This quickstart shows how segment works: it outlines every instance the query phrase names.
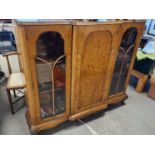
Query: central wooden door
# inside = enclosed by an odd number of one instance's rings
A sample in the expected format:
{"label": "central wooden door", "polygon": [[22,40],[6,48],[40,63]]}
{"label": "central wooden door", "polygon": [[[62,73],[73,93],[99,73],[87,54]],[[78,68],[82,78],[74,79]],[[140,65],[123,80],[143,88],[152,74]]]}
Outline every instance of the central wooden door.
{"label": "central wooden door", "polygon": [[119,35],[119,24],[110,25],[104,24],[97,25],[78,25],[74,26],[73,31],[73,44],[72,67],[72,85],[71,108],[71,115],[70,119],[75,119],[82,115],[86,115],[90,112],[94,111],[94,112],[106,106],[105,104],[105,100],[107,96],[106,90],[109,86],[108,79],[110,75],[108,70],[112,69],[112,64],[115,52],[118,48]]}

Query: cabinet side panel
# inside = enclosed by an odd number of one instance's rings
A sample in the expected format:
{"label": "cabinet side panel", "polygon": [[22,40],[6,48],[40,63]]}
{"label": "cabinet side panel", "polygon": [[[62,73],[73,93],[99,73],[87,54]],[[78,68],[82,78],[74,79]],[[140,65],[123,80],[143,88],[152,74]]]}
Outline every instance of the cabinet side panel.
{"label": "cabinet side panel", "polygon": [[26,96],[28,100],[28,104],[27,102],[28,108],[28,112],[31,125],[35,125],[37,122],[36,117],[35,113],[36,115],[36,108],[34,103],[33,92],[35,91],[33,91],[31,75],[29,68],[30,68],[29,58],[27,46],[26,37],[25,27],[23,26],[18,26],[16,30],[16,36],[17,34],[19,44],[19,48],[21,52],[21,59],[23,67],[23,71],[25,76],[26,84],[26,92],[27,92]]}

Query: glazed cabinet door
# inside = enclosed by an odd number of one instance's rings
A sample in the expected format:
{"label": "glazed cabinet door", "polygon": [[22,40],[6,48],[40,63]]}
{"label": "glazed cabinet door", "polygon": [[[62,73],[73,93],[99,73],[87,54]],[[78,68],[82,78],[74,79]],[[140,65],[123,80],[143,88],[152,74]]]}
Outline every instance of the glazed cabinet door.
{"label": "glazed cabinet door", "polygon": [[71,47],[72,29],[71,25],[46,25],[44,26],[26,26],[27,43],[28,47],[30,63],[30,68],[29,68],[32,80],[34,95],[36,115],[38,123],[49,120],[54,120],[57,118],[63,118],[63,119],[68,117],[70,113],[70,98],[71,64]]}
{"label": "glazed cabinet door", "polygon": [[105,99],[107,95],[108,79],[110,75],[111,65],[114,60],[115,54],[118,49],[118,45],[120,32],[120,24],[114,24],[112,25],[108,24],[103,24],[99,25],[78,25],[74,26],[73,31],[73,44],[72,67],[72,85],[71,108],[71,115],[70,119],[75,119],[81,116],[86,115],[94,111],[94,112],[106,106],[105,103]]}
{"label": "glazed cabinet door", "polygon": [[144,26],[144,25],[143,21],[142,23],[123,23],[121,27],[121,40],[117,56],[115,63],[112,79],[111,84],[109,95],[110,96],[112,97],[113,96],[124,94],[126,90],[130,76],[131,70],[132,69],[136,53],[139,45],[143,30]]}

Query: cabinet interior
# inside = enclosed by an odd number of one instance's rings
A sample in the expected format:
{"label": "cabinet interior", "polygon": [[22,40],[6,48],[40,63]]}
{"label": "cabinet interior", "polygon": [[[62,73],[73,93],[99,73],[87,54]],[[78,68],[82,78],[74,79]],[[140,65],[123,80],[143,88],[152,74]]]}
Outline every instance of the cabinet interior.
{"label": "cabinet interior", "polygon": [[39,99],[40,103],[40,110],[41,116],[43,119],[49,117],[60,114],[65,112],[65,76],[66,72],[65,68],[66,68],[65,62],[64,41],[61,35],[57,32],[45,32],[41,34],[40,35],[36,43],[36,54],[37,52],[35,59],[36,67],[38,82]]}
{"label": "cabinet interior", "polygon": [[137,30],[138,29],[130,27],[132,28],[128,28],[124,33],[121,42],[117,57],[116,59],[114,71],[111,84],[110,91],[110,96],[113,95],[115,95],[124,91],[126,79],[130,65],[133,53],[134,52],[135,42],[137,34]]}

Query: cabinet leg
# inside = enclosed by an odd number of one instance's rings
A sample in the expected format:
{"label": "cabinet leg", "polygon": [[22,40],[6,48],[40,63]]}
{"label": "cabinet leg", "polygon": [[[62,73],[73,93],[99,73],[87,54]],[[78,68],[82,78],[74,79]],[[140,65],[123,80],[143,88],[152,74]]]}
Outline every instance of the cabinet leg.
{"label": "cabinet leg", "polygon": [[32,135],[37,135],[39,133],[35,130],[34,129],[31,125],[29,128],[31,136]]}
{"label": "cabinet leg", "polygon": [[122,100],[121,103],[123,105],[125,105],[125,100]]}
{"label": "cabinet leg", "polygon": [[39,134],[35,131],[30,131],[30,134],[32,135],[36,135]]}

